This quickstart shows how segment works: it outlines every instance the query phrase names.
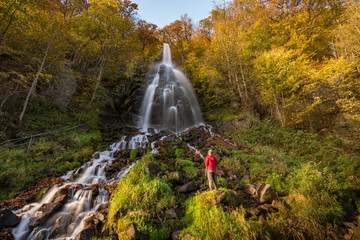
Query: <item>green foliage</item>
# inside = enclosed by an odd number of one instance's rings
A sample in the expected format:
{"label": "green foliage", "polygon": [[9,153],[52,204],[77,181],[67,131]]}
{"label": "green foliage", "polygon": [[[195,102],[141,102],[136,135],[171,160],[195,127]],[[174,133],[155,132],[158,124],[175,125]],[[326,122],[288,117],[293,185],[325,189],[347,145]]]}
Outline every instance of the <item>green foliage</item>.
{"label": "green foliage", "polygon": [[192,236],[196,237],[200,237],[203,239],[255,239],[257,235],[258,226],[255,222],[245,221],[245,211],[241,208],[237,209],[229,213],[222,210],[215,203],[215,198],[217,191],[212,192],[204,192],[191,198],[185,202],[185,206],[186,210],[184,218],[182,220],[186,227],[181,231],[181,235],[184,236],[188,233]]}
{"label": "green foliage", "polygon": [[101,142],[102,138],[101,136],[101,132],[97,130],[92,130],[94,131],[87,132],[83,132],[79,134],[74,134],[70,137],[76,142],[77,147],[88,147],[90,146],[96,148],[99,142]]}
{"label": "green foliage", "polygon": [[[101,139],[101,135],[99,131],[91,131],[89,132],[84,132],[80,134],[76,134],[60,136],[57,141],[53,140],[40,139],[30,147],[30,148],[27,152],[23,149],[7,148],[1,147],[0,164],[0,176],[1,184],[0,199],[6,199],[11,197],[20,189],[34,185],[38,181],[46,176],[40,172],[44,171],[55,176],[59,176],[82,165],[82,164],[90,159],[93,153],[90,146],[99,146]],[[67,143],[65,139],[74,143],[67,146],[63,146]]]}
{"label": "green foliage", "polygon": [[138,153],[138,149],[132,149],[130,153],[130,159],[135,159],[137,157]]}
{"label": "green foliage", "polygon": [[[246,171],[245,166],[241,164],[239,158],[241,159],[240,157],[236,157],[238,159],[233,158],[229,158],[228,157],[224,158],[220,161],[219,166],[228,170],[232,170],[233,172],[238,174],[239,177],[243,175]],[[233,156],[235,157],[235,155]]]}
{"label": "green foliage", "polygon": [[194,166],[194,162],[190,161],[191,160],[182,159],[178,159],[176,162],[177,165],[182,167],[183,170],[191,176],[195,176],[199,170],[198,168]]}
{"label": "green foliage", "polygon": [[[163,210],[174,206],[175,202],[175,196],[170,186],[163,180],[159,178],[151,178],[146,172],[144,163],[154,159],[153,155],[145,155],[140,162],[136,164],[130,172],[118,185],[114,193],[110,202],[107,225],[109,229],[114,228],[126,228],[126,226],[121,226],[129,221],[137,224],[139,231],[145,234],[155,237],[163,237],[168,236],[168,230],[166,226],[163,226],[159,229],[154,228],[152,222],[152,218],[162,213]],[[132,214],[126,215],[131,211]],[[119,215],[119,210],[122,213]]]}
{"label": "green foliage", "polygon": [[177,148],[175,151],[175,155],[177,159],[180,159],[185,157],[185,154],[183,149]]}
{"label": "green foliage", "polygon": [[163,226],[163,227],[159,228],[161,229],[156,229],[150,233],[150,239],[153,240],[165,240],[169,239],[170,233],[171,235],[171,229],[168,227]]}
{"label": "green foliage", "polygon": [[218,177],[217,180],[219,187],[227,187],[228,183],[229,182],[225,181],[227,180],[221,177]]}

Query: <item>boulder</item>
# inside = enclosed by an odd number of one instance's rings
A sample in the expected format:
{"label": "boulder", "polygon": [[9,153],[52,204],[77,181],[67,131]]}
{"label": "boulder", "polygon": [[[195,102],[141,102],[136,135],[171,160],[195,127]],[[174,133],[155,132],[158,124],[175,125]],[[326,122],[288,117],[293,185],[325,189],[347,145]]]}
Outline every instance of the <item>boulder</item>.
{"label": "boulder", "polygon": [[84,229],[76,235],[75,240],[88,240],[92,238],[95,234],[95,227],[93,226],[89,226],[91,227],[88,227]]}
{"label": "boulder", "polygon": [[10,209],[5,209],[0,211],[0,229],[10,227],[14,227],[20,223],[20,218],[15,215]]}
{"label": "boulder", "polygon": [[257,193],[256,187],[252,184],[246,183],[248,184],[244,184],[245,192],[249,194],[250,195],[256,195]]}
{"label": "boulder", "polygon": [[130,239],[140,240],[145,239],[143,235],[137,230],[136,225],[132,223],[128,229],[123,233],[128,236],[129,236]]}
{"label": "boulder", "polygon": [[223,191],[218,191],[216,194],[215,198],[215,202],[216,204],[220,204],[222,201],[223,203],[226,198],[226,193]]}
{"label": "boulder", "polygon": [[261,203],[268,203],[273,201],[276,197],[276,193],[274,189],[268,184],[264,185],[263,184],[261,188],[259,188],[258,195],[258,199],[260,202]]}
{"label": "boulder", "polygon": [[146,168],[146,172],[151,176],[157,175],[161,170],[158,164],[156,164],[153,162],[148,162],[145,164]]}
{"label": "boulder", "polygon": [[240,205],[242,201],[239,195],[235,192],[231,190],[229,190],[230,195],[233,201],[233,205],[235,206],[239,206]]}
{"label": "boulder", "polygon": [[193,181],[189,182],[185,184],[180,187],[179,192],[183,193],[187,193],[195,191],[199,188],[198,187],[195,183],[196,182]]}
{"label": "boulder", "polygon": [[56,198],[54,202],[48,203],[43,204],[34,214],[31,218],[30,221],[29,228],[34,228],[38,226],[45,221],[52,215],[61,208],[68,198],[69,197],[65,194],[62,195]]}
{"label": "boulder", "polygon": [[98,153],[97,151],[94,155],[94,159],[99,159],[100,155],[99,151]]}
{"label": "boulder", "polygon": [[169,136],[168,135],[165,139],[166,142],[175,142],[175,136],[173,135]]}
{"label": "boulder", "polygon": [[56,219],[54,226],[51,228],[49,238],[51,239],[58,238],[62,233],[66,232],[66,229],[68,225],[69,225],[71,220],[71,216],[69,214],[65,214],[60,216]]}
{"label": "boulder", "polygon": [[276,193],[274,189],[268,184],[258,183],[257,185],[251,184],[245,184],[244,186],[246,194],[247,193],[254,196],[256,198],[257,198],[260,203],[271,203],[276,197]]}

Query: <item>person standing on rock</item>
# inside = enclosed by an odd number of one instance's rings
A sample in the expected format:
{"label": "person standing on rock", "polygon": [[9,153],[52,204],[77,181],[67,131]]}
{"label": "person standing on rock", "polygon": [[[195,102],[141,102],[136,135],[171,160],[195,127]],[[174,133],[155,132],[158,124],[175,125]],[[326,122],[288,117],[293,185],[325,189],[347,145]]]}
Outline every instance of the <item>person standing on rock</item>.
{"label": "person standing on rock", "polygon": [[210,191],[214,191],[212,189],[213,180],[214,181],[215,189],[216,191],[218,188],[217,180],[216,169],[217,161],[215,156],[213,155],[212,154],[212,150],[209,150],[208,153],[208,157],[207,155],[205,163],[208,177],[209,184],[210,190]]}

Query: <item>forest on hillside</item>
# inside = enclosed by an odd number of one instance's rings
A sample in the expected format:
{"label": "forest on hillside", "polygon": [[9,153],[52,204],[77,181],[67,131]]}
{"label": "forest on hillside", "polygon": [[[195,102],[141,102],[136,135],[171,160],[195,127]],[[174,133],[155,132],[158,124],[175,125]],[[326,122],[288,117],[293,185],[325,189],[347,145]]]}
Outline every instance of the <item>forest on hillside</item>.
{"label": "forest on hillside", "polygon": [[359,1],[330,0],[286,1],[281,0],[257,1],[232,1],[217,5],[212,11],[210,16],[196,24],[186,15],[161,29],[137,17],[137,5],[131,1],[99,0],[95,1],[67,0],[15,1],[0,1],[1,98],[2,140],[20,133],[13,129],[28,121],[27,108],[35,108],[42,101],[69,112],[79,114],[86,109],[95,109],[107,104],[117,111],[126,110],[126,95],[135,82],[146,77],[150,63],[158,60],[162,43],[169,43],[172,49],[174,62],[185,72],[192,82],[205,112],[210,112],[226,106],[229,111],[249,111],[262,116],[275,118],[284,126],[313,131],[330,130],[337,125],[344,125],[357,132],[356,124],[359,119]]}
{"label": "forest on hillside", "polygon": [[[137,1],[123,0],[0,0],[0,208],[19,209],[46,196],[52,186],[81,176],[85,166],[97,171],[99,167],[89,164],[106,159],[105,154],[113,154],[114,165],[101,165],[102,174],[98,179],[115,178],[128,166],[129,175],[117,184],[96,183],[84,189],[95,196],[106,195],[111,201],[106,200],[102,220],[93,220],[93,239],[126,238],[129,226],[133,226],[143,239],[320,239],[356,239],[360,234],[360,39],[360,2],[356,0],[240,0],[216,1],[210,15],[196,24],[187,13],[162,28],[139,17]],[[173,63],[190,79],[201,108],[205,123],[180,133],[148,131],[141,139],[149,138],[140,149],[117,149],[116,145],[139,136],[140,132],[136,125],[143,96],[153,74],[152,65],[161,62],[163,43],[169,44]],[[219,160],[219,191],[209,192],[204,173],[203,157],[211,146]],[[272,201],[260,202],[260,189],[271,185]],[[183,193],[178,189],[191,182],[194,188]],[[45,236],[63,236],[59,229]],[[76,184],[74,191],[82,191],[83,186]],[[70,198],[62,189],[63,199]],[[68,179],[60,178],[72,171]]]}

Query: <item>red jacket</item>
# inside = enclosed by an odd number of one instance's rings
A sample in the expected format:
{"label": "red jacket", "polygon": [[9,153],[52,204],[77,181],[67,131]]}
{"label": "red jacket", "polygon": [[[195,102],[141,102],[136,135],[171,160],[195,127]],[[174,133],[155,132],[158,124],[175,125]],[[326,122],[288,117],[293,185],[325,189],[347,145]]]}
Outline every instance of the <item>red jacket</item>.
{"label": "red jacket", "polygon": [[217,161],[215,156],[213,155],[208,155],[206,158],[205,165],[206,165],[208,170],[216,170]]}

